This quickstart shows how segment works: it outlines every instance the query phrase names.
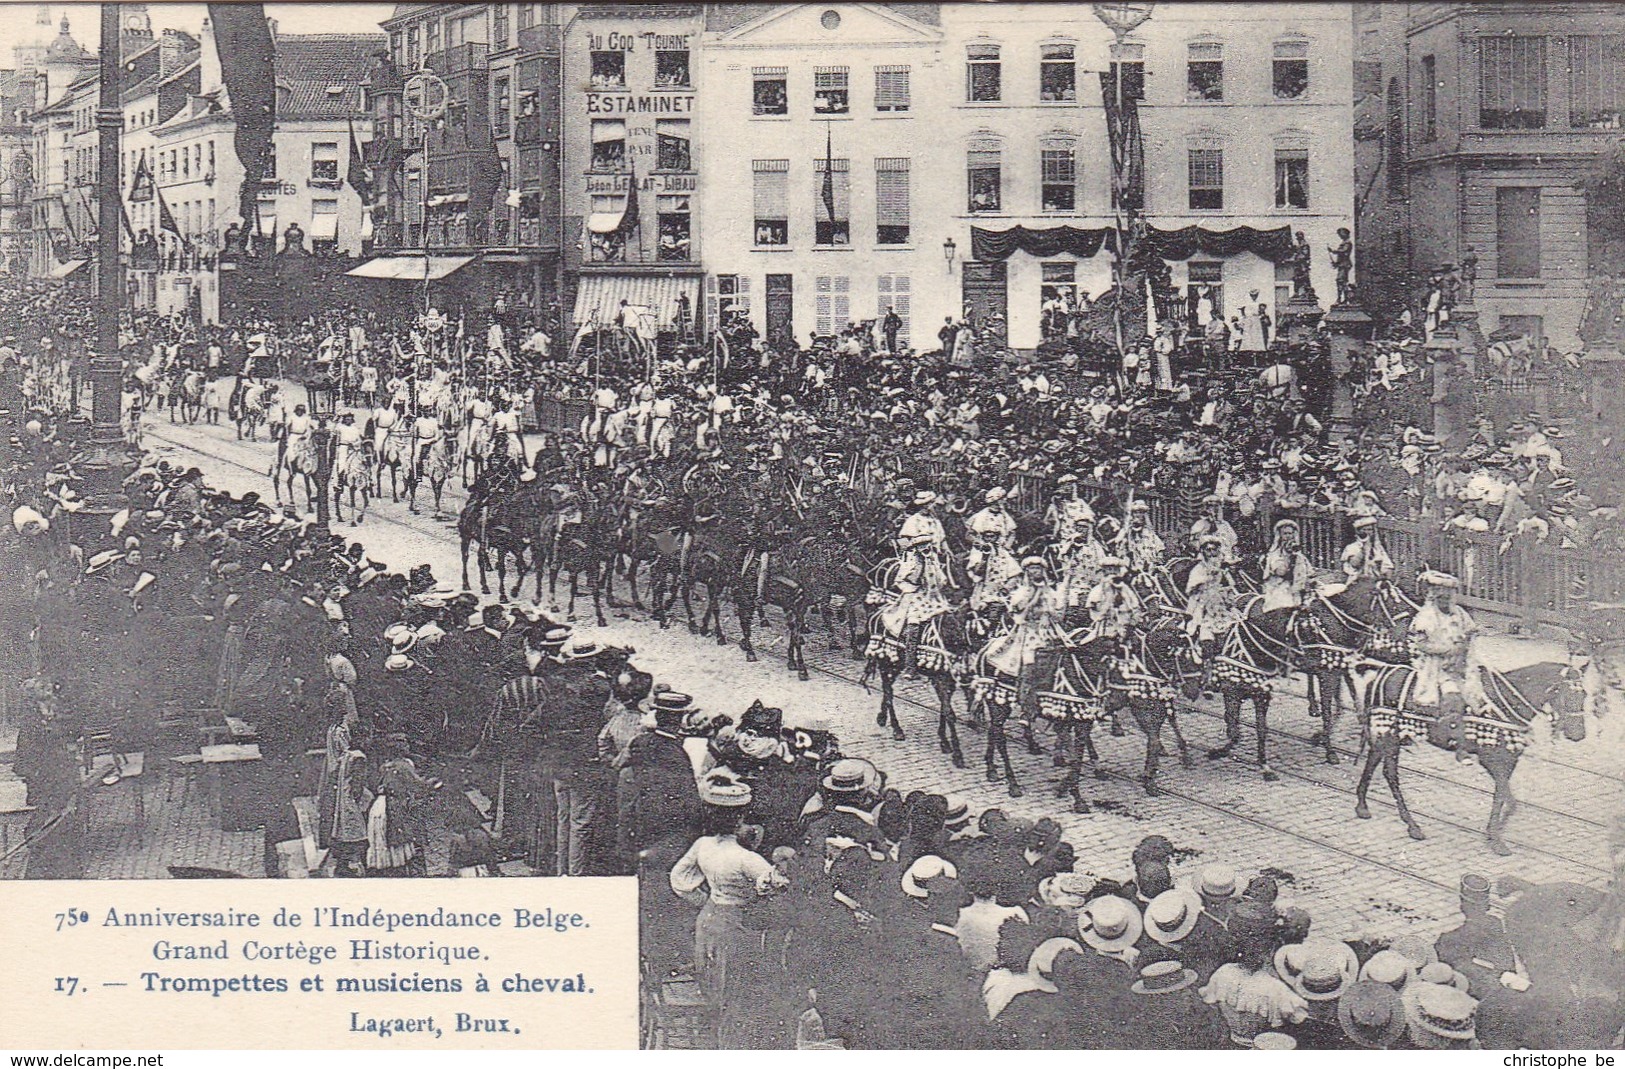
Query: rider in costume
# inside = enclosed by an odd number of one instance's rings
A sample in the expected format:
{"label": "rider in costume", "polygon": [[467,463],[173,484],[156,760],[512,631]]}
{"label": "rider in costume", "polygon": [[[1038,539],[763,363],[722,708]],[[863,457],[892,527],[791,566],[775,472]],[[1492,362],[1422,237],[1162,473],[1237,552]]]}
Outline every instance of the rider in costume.
{"label": "rider in costume", "polygon": [[1394,565],[1378,536],[1377,517],[1363,514],[1352,521],[1357,537],[1345,547],[1340,556],[1340,563],[1347,583],[1352,583],[1363,578],[1382,580],[1390,578],[1394,571]]}
{"label": "rider in costume", "polygon": [[1236,604],[1237,592],[1229,570],[1222,560],[1222,544],[1216,536],[1210,535],[1200,541],[1198,562],[1193,566],[1186,582],[1190,618],[1186,629],[1198,639],[1202,652],[1204,689],[1209,675],[1218,640],[1239,620]]}
{"label": "rider in costume", "polygon": [[920,637],[925,623],[949,609],[944,591],[951,585],[946,558],[946,535],[942,524],[934,511],[939,499],[933,491],[921,490],[913,498],[914,511],[903,523],[896,539],[899,557],[893,588],[898,597],[880,613],[880,622],[887,633],[905,637],[904,667],[912,671],[916,666]]}
{"label": "rider in costume", "polygon": [[1004,600],[1014,579],[1020,575],[1020,568],[1013,554],[1017,524],[1004,505],[1008,491],[1002,487],[993,487],[984,494],[984,507],[966,519],[965,528],[971,547],[967,560],[967,571],[976,581],[976,588],[972,595],[975,608],[981,609],[991,602]]}
{"label": "rider in costume", "polygon": [[1275,524],[1272,545],[1262,559],[1262,611],[1299,606],[1314,574],[1314,567],[1300,548],[1300,526],[1295,519],[1285,518]]}
{"label": "rider in costume", "polygon": [[1122,557],[1108,556],[1099,560],[1102,576],[1089,592],[1086,599],[1086,606],[1096,631],[1099,635],[1122,641],[1139,622],[1142,611],[1142,601],[1125,579],[1126,562]]}
{"label": "rider in costume", "polygon": [[1032,705],[1032,673],[1022,670],[1033,664],[1039,651],[1064,640],[1063,619],[1065,608],[1061,594],[1050,580],[1047,566],[1041,557],[1033,556],[1022,560],[1022,579],[1011,596],[1013,627],[1009,633],[993,641],[988,648],[985,659],[988,665],[1007,676],[1021,680],[1018,704],[1030,712]]}
{"label": "rider in costume", "polygon": [[1475,621],[1454,601],[1460,584],[1456,577],[1442,572],[1431,571],[1423,573],[1422,580],[1427,589],[1425,603],[1411,622],[1409,634],[1416,680],[1412,700],[1419,706],[1437,708],[1439,721],[1454,743],[1458,761],[1470,758],[1465,749],[1465,715],[1469,698],[1479,700],[1477,667],[1472,658],[1472,641],[1478,630]]}
{"label": "rider in costume", "polygon": [[1136,572],[1149,572],[1160,566],[1165,548],[1163,541],[1153,528],[1150,521],[1149,504],[1142,500],[1134,500],[1131,505],[1125,518],[1124,528],[1116,540],[1119,552],[1129,563],[1130,570]]}

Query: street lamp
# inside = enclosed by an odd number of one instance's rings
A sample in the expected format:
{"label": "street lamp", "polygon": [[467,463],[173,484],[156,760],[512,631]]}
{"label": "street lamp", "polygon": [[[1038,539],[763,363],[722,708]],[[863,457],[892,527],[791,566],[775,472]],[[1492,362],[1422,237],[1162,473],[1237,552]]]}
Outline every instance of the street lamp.
{"label": "street lamp", "polygon": [[319,531],[324,534],[329,532],[329,498],[332,467],[332,435],[331,422],[336,415],[338,388],[330,373],[324,373],[320,376],[307,380],[305,386],[308,404],[316,424],[314,431],[317,461],[316,481],[317,485],[316,520]]}
{"label": "street lamp", "polygon": [[957,246],[955,240],[950,236],[944,241],[943,246],[944,255],[948,273],[952,274],[954,261],[957,250]]}

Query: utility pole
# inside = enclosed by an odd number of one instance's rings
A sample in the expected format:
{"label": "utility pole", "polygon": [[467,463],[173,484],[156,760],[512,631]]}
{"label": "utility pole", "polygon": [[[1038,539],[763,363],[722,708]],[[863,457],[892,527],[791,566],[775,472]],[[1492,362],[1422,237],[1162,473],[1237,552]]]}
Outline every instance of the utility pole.
{"label": "utility pole", "polygon": [[128,461],[122,425],[122,363],[120,353],[120,318],[124,276],[120,256],[121,214],[120,147],[122,127],[120,29],[118,4],[100,4],[99,99],[96,122],[99,136],[97,186],[98,195],[96,265],[96,326],[90,370],[92,389],[92,426],[89,447],[82,462],[90,481],[88,497],[94,507],[116,509],[122,494],[122,483]]}

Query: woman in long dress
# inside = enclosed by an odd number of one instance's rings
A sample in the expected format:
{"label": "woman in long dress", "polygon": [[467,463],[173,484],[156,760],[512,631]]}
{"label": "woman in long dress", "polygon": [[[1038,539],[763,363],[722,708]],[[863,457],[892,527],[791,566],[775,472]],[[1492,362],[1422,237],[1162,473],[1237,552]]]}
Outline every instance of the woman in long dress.
{"label": "woman in long dress", "polygon": [[318,832],[318,846],[327,847],[330,843],[340,782],[339,770],[345,756],[354,746],[359,720],[353,689],[357,676],[353,663],[342,654],[335,653],[328,656],[327,664],[331,680],[322,700],[331,723],[326,733],[323,774],[318,789],[318,810],[321,820]]}

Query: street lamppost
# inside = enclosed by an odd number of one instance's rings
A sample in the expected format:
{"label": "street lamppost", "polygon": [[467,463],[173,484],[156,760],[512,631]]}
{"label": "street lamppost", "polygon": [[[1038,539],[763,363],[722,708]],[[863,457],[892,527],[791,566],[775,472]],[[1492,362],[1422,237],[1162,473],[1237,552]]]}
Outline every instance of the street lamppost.
{"label": "street lamppost", "polygon": [[332,474],[332,421],[336,415],[338,388],[330,374],[325,373],[306,381],[305,388],[311,413],[316,422],[313,430],[317,460],[316,480],[318,489],[316,507],[316,526],[322,535],[329,533],[329,499]]}
{"label": "street lamppost", "polygon": [[120,171],[122,112],[119,5],[105,2],[100,6],[99,95],[96,121],[98,136],[96,282],[96,322],[94,350],[89,364],[92,388],[92,426],[89,447],[80,458],[89,482],[87,497],[95,508],[113,511],[119,508],[126,457],[122,427],[122,366],[119,340],[121,303],[124,296],[123,273],[120,261],[121,208]]}
{"label": "street lamppost", "polygon": [[1122,312],[1127,296],[1134,219],[1141,209],[1137,199],[1131,203],[1129,184],[1131,167],[1129,143],[1123,108],[1124,96],[1123,76],[1126,51],[1124,45],[1128,35],[1150,18],[1156,3],[1119,3],[1093,3],[1092,12],[1114,35],[1112,67],[1113,100],[1108,127],[1113,168],[1113,206],[1115,214],[1116,257],[1113,263],[1113,276],[1116,292],[1113,314],[1115,341],[1120,359],[1125,349]]}

